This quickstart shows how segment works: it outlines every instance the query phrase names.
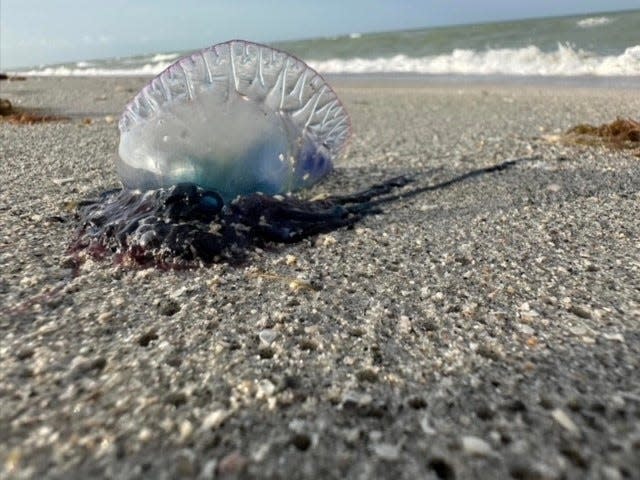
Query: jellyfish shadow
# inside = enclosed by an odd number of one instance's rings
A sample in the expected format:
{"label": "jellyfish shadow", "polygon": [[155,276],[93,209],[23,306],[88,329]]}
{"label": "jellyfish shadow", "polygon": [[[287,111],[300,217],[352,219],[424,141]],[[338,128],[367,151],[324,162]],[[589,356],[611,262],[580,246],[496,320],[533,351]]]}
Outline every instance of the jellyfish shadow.
{"label": "jellyfish shadow", "polygon": [[527,157],[507,161],[487,167],[473,170],[440,183],[398,191],[412,182],[414,178],[407,176],[394,177],[353,194],[329,196],[321,199],[304,200],[291,196],[269,196],[258,193],[239,197],[226,205],[218,192],[206,190],[192,184],[179,184],[169,188],[143,192],[124,189],[105,192],[98,199],[81,202],[77,214],[78,226],[69,249],[71,255],[80,262],[84,254],[100,259],[111,257],[116,264],[153,265],[163,268],[186,268],[218,262],[241,263],[246,260],[249,249],[273,247],[277,244],[292,244],[317,234],[330,232],[343,227],[352,227],[366,216],[382,213],[382,207],[392,202],[411,198],[423,193],[440,190],[472,178],[505,170],[531,158]]}

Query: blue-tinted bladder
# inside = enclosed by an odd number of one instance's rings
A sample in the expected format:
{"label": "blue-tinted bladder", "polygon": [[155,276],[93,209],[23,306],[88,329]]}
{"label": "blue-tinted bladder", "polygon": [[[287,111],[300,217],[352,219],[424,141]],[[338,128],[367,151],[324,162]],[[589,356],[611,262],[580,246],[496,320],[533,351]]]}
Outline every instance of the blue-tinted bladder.
{"label": "blue-tinted bladder", "polygon": [[228,202],[237,196],[260,192],[270,195],[286,193],[313,185],[330,172],[334,161],[344,149],[350,134],[350,121],[347,112],[334,92],[321,76],[299,59],[281,51],[250,42],[234,40],[199,51],[176,62],[146,85],[126,107],[119,123],[120,133],[119,157],[117,168],[125,188],[146,190],[167,187],[180,183],[193,183],[203,188],[216,191]]}

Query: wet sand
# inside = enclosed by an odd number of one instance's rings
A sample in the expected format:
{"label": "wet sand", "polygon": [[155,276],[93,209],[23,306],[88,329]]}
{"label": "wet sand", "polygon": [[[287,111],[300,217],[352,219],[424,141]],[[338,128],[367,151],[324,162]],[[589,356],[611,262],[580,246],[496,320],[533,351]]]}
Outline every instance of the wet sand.
{"label": "wet sand", "polygon": [[[129,269],[89,260],[74,272],[65,251],[73,229],[73,207],[78,201],[119,185],[113,166],[118,140],[117,117],[145,79],[35,79],[0,83],[0,95],[17,106],[69,117],[70,121],[32,125],[0,124],[0,469],[5,478],[321,478],[607,478],[634,478],[640,470],[640,161],[626,152],[552,144],[541,137],[556,134],[578,123],[600,123],[640,113],[639,89],[483,83],[393,85],[336,79],[336,90],[353,116],[354,135],[348,153],[331,177],[309,193],[346,193],[402,173],[417,177],[411,188],[442,185],[385,205],[382,214],[363,219],[354,229],[339,230],[297,244],[253,251],[244,266],[217,265],[188,271]],[[512,167],[446,183],[471,172],[516,158]]]}

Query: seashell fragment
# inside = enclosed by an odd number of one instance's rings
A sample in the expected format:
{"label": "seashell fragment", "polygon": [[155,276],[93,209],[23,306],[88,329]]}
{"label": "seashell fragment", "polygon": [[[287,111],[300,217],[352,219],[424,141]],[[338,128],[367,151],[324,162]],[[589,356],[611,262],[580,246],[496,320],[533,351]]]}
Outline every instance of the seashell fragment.
{"label": "seashell fragment", "polygon": [[187,182],[218,193],[226,200],[259,191],[269,195],[289,192],[313,185],[332,169],[333,162],[343,150],[350,134],[350,122],[347,112],[333,91],[320,75],[300,60],[284,52],[262,45],[240,40],[232,40],[200,51],[179,60],[156,77],[136,95],[126,108],[119,122],[120,138],[117,170],[125,187],[129,189],[150,190]]}

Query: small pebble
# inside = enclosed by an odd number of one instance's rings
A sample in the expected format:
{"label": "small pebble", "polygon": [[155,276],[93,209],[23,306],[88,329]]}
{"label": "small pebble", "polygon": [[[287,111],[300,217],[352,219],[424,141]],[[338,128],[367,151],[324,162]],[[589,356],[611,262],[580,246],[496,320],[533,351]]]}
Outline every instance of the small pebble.
{"label": "small pebble", "polygon": [[530,324],[539,322],[541,317],[539,313],[536,311],[532,309],[529,310],[520,312],[520,322]]}
{"label": "small pebble", "polygon": [[573,335],[579,337],[586,335],[588,333],[588,329],[583,325],[578,325],[573,326],[569,328],[569,332]]}
{"label": "small pebble", "polygon": [[199,475],[199,479],[206,480],[214,479],[216,474],[216,470],[218,463],[217,459],[210,459],[204,463]]}
{"label": "small pebble", "polygon": [[429,421],[429,416],[425,415],[420,419],[419,423],[422,430],[425,434],[429,436],[434,435],[437,433],[436,431],[431,425]]}
{"label": "small pebble", "polygon": [[22,458],[22,451],[18,448],[13,448],[6,456],[4,464],[4,469],[6,473],[10,474],[15,473],[18,469],[20,465]]}
{"label": "small pebble", "polygon": [[111,321],[114,317],[113,312],[109,311],[105,311],[107,312],[103,312],[97,317],[97,321],[100,323],[107,323]]}
{"label": "small pebble", "polygon": [[625,340],[624,336],[620,333],[605,333],[601,335],[604,339],[612,341],[616,341],[621,343],[625,343]]}
{"label": "small pebble", "polygon": [[519,332],[523,334],[528,336],[532,336],[535,332],[535,331],[530,325],[524,324],[519,324],[517,328],[518,328]]}
{"label": "small pebble", "polygon": [[557,472],[545,464],[532,462],[526,458],[522,458],[512,462],[509,471],[511,478],[518,480],[556,480],[561,477]]}
{"label": "small pebble", "polygon": [[315,245],[325,247],[335,245],[337,242],[336,238],[331,235],[327,234],[325,235],[319,235],[316,240]]}
{"label": "small pebble", "polygon": [[619,470],[616,468],[612,466],[605,465],[601,468],[602,474],[602,476],[603,480],[622,480],[623,478]]}
{"label": "small pebble", "polygon": [[53,178],[51,181],[55,184],[59,186],[62,186],[76,181],[76,177],[66,177],[62,178]]}
{"label": "small pebble", "polygon": [[621,394],[613,394],[610,398],[610,402],[609,400],[610,405],[613,409],[622,410],[625,408],[626,404],[625,400]]}
{"label": "small pebble", "polygon": [[476,456],[489,456],[493,454],[493,450],[489,444],[481,438],[473,436],[464,436],[461,440],[461,445],[464,452],[469,455]]}
{"label": "small pebble", "polygon": [[229,411],[223,409],[219,409],[212,412],[205,417],[202,423],[202,428],[209,430],[214,430],[220,427],[224,422],[230,415]]}
{"label": "small pebble", "polygon": [[194,430],[193,425],[189,420],[185,420],[180,424],[179,429],[179,436],[181,441],[183,442],[189,439],[192,434],[193,430]]}
{"label": "small pebble", "polygon": [[276,387],[271,381],[267,379],[263,379],[258,382],[256,387],[256,391],[255,395],[257,399],[267,399],[273,396],[276,391]]}
{"label": "small pebble", "polygon": [[571,433],[575,435],[579,434],[579,429],[573,421],[562,409],[556,408],[551,413],[553,419],[559,424],[566,430]]}
{"label": "small pebble", "polygon": [[145,427],[143,428],[142,428],[138,434],[138,438],[142,443],[146,442],[152,437],[152,433],[150,429]]}
{"label": "small pebble", "polygon": [[373,449],[374,453],[380,458],[385,461],[396,461],[400,456],[400,446],[387,443],[374,444]]}
{"label": "small pebble", "polygon": [[355,445],[361,437],[361,432],[359,428],[352,428],[344,431],[344,438],[346,443],[350,445]]}
{"label": "small pebble", "polygon": [[574,304],[569,307],[569,312],[581,318],[588,319],[592,318],[592,311],[588,308],[586,306],[576,305]]}
{"label": "small pebble", "polygon": [[286,255],[285,260],[285,264],[289,266],[292,266],[297,264],[297,257],[293,255]]}
{"label": "small pebble", "polygon": [[371,405],[373,398],[370,394],[362,394],[355,392],[351,391],[347,391],[342,398],[342,402],[343,408],[364,407]]}
{"label": "small pebble", "polygon": [[265,346],[269,346],[272,342],[273,343],[277,336],[277,332],[271,329],[265,329],[260,331],[258,335],[261,343]]}
{"label": "small pebble", "polygon": [[218,472],[221,476],[237,474],[244,470],[248,463],[248,459],[239,452],[237,451],[227,455],[221,459],[218,465]]}
{"label": "small pebble", "polygon": [[100,371],[105,367],[107,362],[105,358],[99,357],[92,359],[87,358],[83,356],[79,355],[74,358],[71,362],[71,370],[72,374],[79,375],[83,375],[88,373],[92,371]]}
{"label": "small pebble", "polygon": [[309,282],[303,280],[297,279],[293,279],[289,284],[289,288],[292,292],[297,293],[303,291],[310,291],[317,290],[317,288]]}

